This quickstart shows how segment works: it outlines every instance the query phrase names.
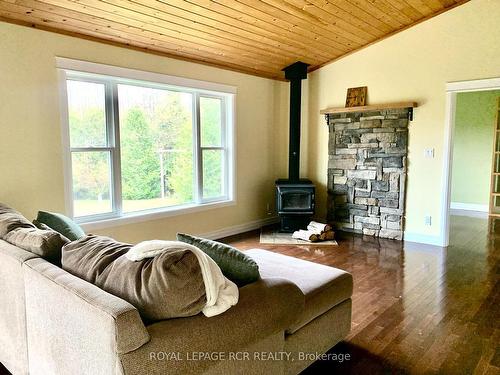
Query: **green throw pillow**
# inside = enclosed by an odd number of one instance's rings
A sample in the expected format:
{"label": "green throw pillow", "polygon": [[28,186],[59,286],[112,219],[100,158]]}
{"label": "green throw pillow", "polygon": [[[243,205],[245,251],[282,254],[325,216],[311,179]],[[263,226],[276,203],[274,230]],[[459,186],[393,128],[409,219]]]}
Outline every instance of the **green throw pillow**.
{"label": "green throw pillow", "polygon": [[240,287],[253,282],[257,281],[260,277],[258,265],[253,259],[237,249],[231,246],[218,242],[181,233],[177,233],[177,240],[196,246],[213,259],[221,269],[222,273],[230,280],[234,282]]}
{"label": "green throw pillow", "polygon": [[61,214],[43,211],[39,211],[37,217],[36,222],[44,224],[51,228],[55,231],[60,233],[71,241],[78,240],[86,235],[82,228],[76,223],[71,219]]}

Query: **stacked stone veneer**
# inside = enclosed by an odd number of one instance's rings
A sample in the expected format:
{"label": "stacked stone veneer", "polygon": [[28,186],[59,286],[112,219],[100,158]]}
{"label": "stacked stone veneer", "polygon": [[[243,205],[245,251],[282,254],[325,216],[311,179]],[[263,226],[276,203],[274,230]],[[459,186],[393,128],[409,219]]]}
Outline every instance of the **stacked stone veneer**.
{"label": "stacked stone veneer", "polygon": [[370,235],[401,240],[403,235],[407,149],[408,138],[409,108],[358,113],[331,114],[327,115],[329,130],[328,198],[328,219],[335,224],[337,229]]}

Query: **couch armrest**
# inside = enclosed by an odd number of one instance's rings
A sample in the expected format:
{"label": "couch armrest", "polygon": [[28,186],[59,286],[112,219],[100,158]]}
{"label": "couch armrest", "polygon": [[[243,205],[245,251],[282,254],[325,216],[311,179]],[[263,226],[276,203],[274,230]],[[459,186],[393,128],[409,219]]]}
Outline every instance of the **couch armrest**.
{"label": "couch armrest", "polygon": [[25,302],[24,281],[22,271],[22,264],[29,259],[37,258],[36,255],[16,247],[0,239],[0,353],[0,361],[12,374],[28,374],[28,358],[25,307]]}
{"label": "couch armrest", "polygon": [[32,259],[24,263],[23,270],[25,281],[29,365],[31,374],[73,374],[82,372],[96,374],[113,374],[122,372],[118,354],[133,351],[149,341],[149,335],[136,309],[127,302],[102,290],[96,286],[74,276],[42,259]]}
{"label": "couch armrest", "polygon": [[[201,352],[205,353],[230,352],[243,351],[252,344],[279,332],[284,332],[297,318],[304,310],[304,296],[296,285],[287,280],[278,278],[266,278],[240,288],[240,296],[237,304],[222,314],[208,318],[200,314],[192,317],[166,320],[152,324],[147,327],[152,340],[137,350],[121,356],[123,366],[127,374],[145,373],[152,374],[163,374],[167,365],[169,374],[196,373],[202,372],[212,365],[215,361],[205,360],[192,361],[186,360],[190,353]],[[185,359],[159,360],[154,356],[158,353],[179,353],[180,357]]]}

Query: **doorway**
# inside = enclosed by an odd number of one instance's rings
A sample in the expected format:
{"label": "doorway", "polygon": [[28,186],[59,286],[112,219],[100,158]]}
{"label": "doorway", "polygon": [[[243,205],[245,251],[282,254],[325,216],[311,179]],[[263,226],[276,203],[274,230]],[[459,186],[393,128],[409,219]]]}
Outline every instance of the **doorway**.
{"label": "doorway", "polygon": [[441,230],[443,246],[449,246],[450,222],[466,223],[470,222],[487,227],[492,173],[492,165],[494,148],[495,122],[498,110],[498,97],[500,97],[500,78],[483,80],[449,83],[447,87],[447,111],[445,132],[444,182],[443,187],[442,226]]}

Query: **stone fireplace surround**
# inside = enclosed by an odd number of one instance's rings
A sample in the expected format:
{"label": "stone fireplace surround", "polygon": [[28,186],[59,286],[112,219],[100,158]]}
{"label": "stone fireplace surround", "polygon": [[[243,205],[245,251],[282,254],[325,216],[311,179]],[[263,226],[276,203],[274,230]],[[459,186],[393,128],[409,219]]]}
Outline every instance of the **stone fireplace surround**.
{"label": "stone fireplace surround", "polygon": [[326,114],[329,129],[328,196],[328,220],[333,223],[337,229],[385,238],[403,240],[407,162],[408,127],[413,108],[399,108],[397,109],[384,109],[365,112],[335,113]]}

